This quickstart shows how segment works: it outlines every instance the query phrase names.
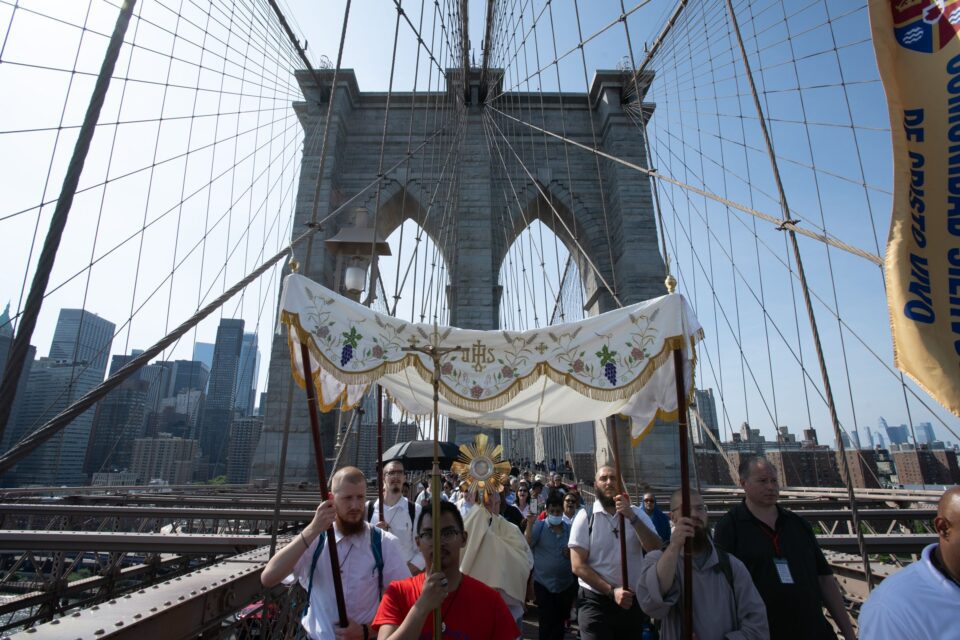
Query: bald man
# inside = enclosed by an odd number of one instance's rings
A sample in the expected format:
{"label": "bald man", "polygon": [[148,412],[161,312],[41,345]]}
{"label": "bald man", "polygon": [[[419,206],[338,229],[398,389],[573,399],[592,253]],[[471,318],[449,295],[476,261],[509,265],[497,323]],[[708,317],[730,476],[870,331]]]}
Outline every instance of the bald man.
{"label": "bald man", "polygon": [[919,640],[934,640],[960,637],[960,486],[954,486],[946,491],[940,498],[934,524],[940,542],[926,546],[920,559],[883,581],[873,592],[863,607],[859,619],[861,640],[892,640],[904,638]]}
{"label": "bald man", "polygon": [[[315,639],[364,640],[370,636],[370,627],[384,590],[390,583],[410,577],[405,556],[395,536],[365,522],[365,498],[366,482],[363,473],[355,467],[343,467],[331,479],[331,495],[317,507],[313,520],[289,543],[268,562],[261,575],[261,583],[268,588],[277,585],[292,573],[308,593],[308,607],[300,620],[308,637]],[[332,524],[334,528],[348,623],[346,627],[339,627],[327,537]]]}

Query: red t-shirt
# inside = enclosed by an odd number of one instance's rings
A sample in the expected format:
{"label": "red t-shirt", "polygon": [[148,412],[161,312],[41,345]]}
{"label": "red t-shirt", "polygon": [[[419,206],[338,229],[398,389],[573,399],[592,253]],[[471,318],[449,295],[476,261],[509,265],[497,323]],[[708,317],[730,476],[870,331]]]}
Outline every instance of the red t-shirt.
{"label": "red t-shirt", "polygon": [[[493,589],[464,574],[461,583],[456,592],[448,595],[441,606],[441,615],[446,628],[442,635],[443,640],[515,640],[520,634],[515,622],[501,596]],[[375,634],[382,625],[400,626],[420,595],[426,578],[426,572],[416,576],[391,583],[386,589],[371,627]],[[433,631],[433,614],[427,617],[419,636],[421,640],[431,640]]]}

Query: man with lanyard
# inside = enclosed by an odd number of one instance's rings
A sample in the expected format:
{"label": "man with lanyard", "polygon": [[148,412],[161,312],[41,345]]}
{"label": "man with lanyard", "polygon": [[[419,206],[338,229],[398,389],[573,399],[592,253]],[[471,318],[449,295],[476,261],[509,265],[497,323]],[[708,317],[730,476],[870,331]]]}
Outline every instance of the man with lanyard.
{"label": "man with lanyard", "polygon": [[546,519],[537,521],[533,513],[528,514],[525,538],[533,553],[534,558],[533,577],[534,592],[539,614],[539,640],[563,640],[565,633],[565,622],[569,615],[577,590],[577,581],[572,572],[568,545],[571,526],[563,519],[563,496],[555,491],[546,500]]}
{"label": "man with lanyard", "polygon": [[379,499],[368,501],[367,506],[366,520],[372,524],[396,537],[411,574],[415,575],[423,570],[424,560],[416,544],[414,526],[421,509],[420,505],[411,502],[401,493],[404,479],[404,466],[400,460],[392,460],[384,464],[384,499],[383,520],[380,520]]}
{"label": "man with lanyard", "polygon": [[921,558],[886,579],[876,588],[862,607],[859,619],[860,635],[864,640],[891,640],[905,638],[932,640],[960,637],[960,533],[960,487],[954,486],[946,491],[939,500],[938,511],[933,523],[940,542],[928,546],[923,550]]}
{"label": "man with lanyard", "polygon": [[690,538],[692,551],[693,634],[699,640],[766,640],[769,636],[766,610],[748,571],[740,561],[715,547],[710,540],[707,511],[702,498],[697,492],[690,492],[691,516],[686,518],[681,515],[682,490],[676,490],[670,499],[670,519],[676,526],[668,546],[662,551],[653,551],[644,558],[637,597],[643,610],[649,615],[662,621],[660,640],[680,640],[683,636],[684,542]]}
{"label": "man with lanyard", "polygon": [[[307,608],[300,621],[309,638],[327,640],[365,640],[370,637],[369,626],[373,621],[383,590],[393,581],[408,578],[410,574],[396,539],[392,534],[374,528],[364,521],[364,503],[366,483],[363,473],[355,467],[344,467],[336,472],[331,479],[331,495],[318,506],[313,519],[301,532],[269,561],[261,574],[261,583],[268,588],[277,585],[292,573],[309,594]],[[348,624],[345,628],[339,627],[327,537],[330,524],[334,525]]]}
{"label": "man with lanyard", "polygon": [[[574,519],[569,544],[573,572],[579,579],[578,618],[581,640],[615,640],[636,636],[646,619],[634,597],[639,580],[644,550],[650,551],[661,548],[662,543],[648,517],[640,508],[632,507],[625,495],[618,495],[619,481],[613,468],[605,464],[597,472],[595,480],[596,500],[593,505],[580,511]],[[621,585],[620,535],[625,535],[627,561],[630,585]],[[624,514],[626,531],[620,531],[619,512]]]}
{"label": "man with lanyard", "polygon": [[[393,583],[386,590],[373,624],[378,640],[425,640],[433,637],[433,610],[440,606],[442,639],[447,640],[460,639],[483,640],[513,640],[519,637],[520,632],[504,602],[498,593],[481,582],[462,573],[460,569],[460,554],[467,542],[463,521],[456,506],[448,502],[440,502],[439,533],[432,530],[432,505],[424,508],[417,522],[418,544],[426,562],[426,572]],[[434,535],[440,535],[440,563],[433,563],[432,548]]]}
{"label": "man with lanyard", "polygon": [[839,588],[809,523],[791,511],[778,505],[779,487],[776,468],[763,457],[749,457],[742,461],[739,469],[740,481],[745,493],[744,501],[730,510],[718,522],[714,531],[714,541],[718,547],[737,557],[747,568],[766,606],[771,638],[775,640],[786,639],[811,640],[836,637],[821,611],[825,605],[846,639],[852,640],[856,637]]}

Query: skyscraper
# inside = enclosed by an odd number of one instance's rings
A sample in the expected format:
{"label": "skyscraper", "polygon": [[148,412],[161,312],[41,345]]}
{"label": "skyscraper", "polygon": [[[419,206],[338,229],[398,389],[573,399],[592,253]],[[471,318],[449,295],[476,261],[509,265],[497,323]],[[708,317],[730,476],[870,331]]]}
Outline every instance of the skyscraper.
{"label": "skyscraper", "polygon": [[257,333],[244,333],[240,356],[236,386],[234,408],[243,416],[252,416],[256,398],[256,385],[259,372],[260,356],[257,337]]}
{"label": "skyscraper", "polygon": [[98,403],[86,452],[84,470],[86,474],[91,475],[98,472],[121,471],[129,467],[133,441],[143,436],[147,395],[150,386],[149,382],[131,377],[126,380],[108,394]]}
{"label": "skyscraper", "polygon": [[702,425],[696,420],[691,423],[695,427],[694,430],[695,439],[699,439],[698,444],[705,445],[712,448],[712,441],[706,433],[701,433],[704,426],[713,434],[716,441],[720,441],[719,423],[714,395],[712,389],[695,389],[695,394],[694,398],[697,411],[704,424]]}
{"label": "skyscraper", "polygon": [[222,319],[218,328],[206,400],[199,425],[199,435],[202,463],[199,472],[208,479],[225,473],[230,427],[234,411],[236,383],[243,338],[244,321],[240,319]]}
{"label": "skyscraper", "polygon": [[182,392],[188,390],[198,390],[205,393],[210,373],[209,367],[200,360],[175,360],[173,364],[173,371],[167,397],[175,397]]}
{"label": "skyscraper", "polygon": [[194,345],[192,360],[202,362],[207,366],[208,370],[213,368],[212,366],[215,348],[215,344],[200,342],[196,342]]}
{"label": "skyscraper", "polygon": [[55,331],[49,354],[50,359],[60,361],[85,364],[88,368],[99,373],[101,380],[105,374],[115,328],[114,324],[90,312],[80,309],[61,309]]}
{"label": "skyscraper", "polygon": [[[41,359],[32,367],[24,397],[17,419],[16,440],[42,425],[103,381],[115,328],[114,324],[92,313],[78,309],[62,309],[50,348],[50,357]],[[18,464],[15,472],[18,484],[61,485],[74,485],[85,484],[84,461],[96,408],[91,408],[76,418],[65,428]]]}
{"label": "skyscraper", "polygon": [[250,475],[253,458],[261,432],[263,421],[261,417],[237,417],[232,423],[230,431],[229,452],[227,463],[227,482],[231,484],[244,484],[250,482]]}
{"label": "skyscraper", "polygon": [[[35,346],[30,345],[22,368],[11,413],[8,420],[8,426],[4,431],[3,437],[0,443],[0,451],[7,451],[20,437],[13,438],[16,433],[19,409],[23,401],[30,373],[36,354]],[[0,377],[5,369],[14,336],[9,315],[9,303],[0,317]],[[11,474],[10,479],[14,479]]]}
{"label": "skyscraper", "polygon": [[922,422],[915,425],[915,429],[917,444],[925,444],[929,445],[936,440],[934,431],[931,422]]}

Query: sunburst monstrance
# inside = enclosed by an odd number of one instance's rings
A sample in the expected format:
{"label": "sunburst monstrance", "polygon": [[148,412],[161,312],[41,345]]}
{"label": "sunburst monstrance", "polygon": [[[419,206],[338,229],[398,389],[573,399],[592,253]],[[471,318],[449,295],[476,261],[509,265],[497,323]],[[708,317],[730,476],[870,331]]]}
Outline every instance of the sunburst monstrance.
{"label": "sunburst monstrance", "polygon": [[488,435],[482,434],[477,434],[473,443],[461,444],[458,459],[451,465],[451,471],[457,474],[461,482],[468,483],[468,491],[483,490],[486,494],[497,493],[502,490],[504,482],[509,474],[510,464],[509,460],[502,459],[503,450],[501,445],[491,446]]}

